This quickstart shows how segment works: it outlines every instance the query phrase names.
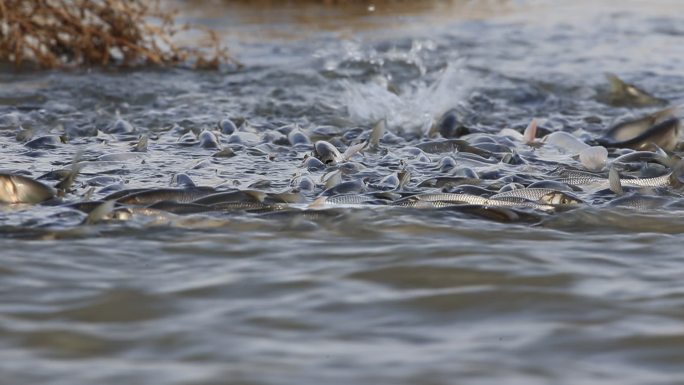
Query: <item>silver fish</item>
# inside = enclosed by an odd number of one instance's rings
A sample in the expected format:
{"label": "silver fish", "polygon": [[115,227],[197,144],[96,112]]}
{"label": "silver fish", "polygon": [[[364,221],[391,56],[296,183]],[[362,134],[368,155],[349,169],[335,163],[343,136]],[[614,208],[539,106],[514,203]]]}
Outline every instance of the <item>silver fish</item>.
{"label": "silver fish", "polygon": [[198,139],[200,147],[207,149],[220,149],[221,146],[217,137],[212,131],[204,130],[199,134]]}
{"label": "silver fish", "polygon": [[625,207],[640,211],[660,209],[666,206],[670,201],[670,199],[666,197],[643,195],[623,195],[607,203],[607,206],[614,207]]}
{"label": "silver fish", "polygon": [[[410,201],[437,202],[459,202],[464,204],[485,205],[489,204],[490,200],[487,198],[475,195],[467,194],[441,193],[428,193],[424,194],[417,194],[404,199]],[[397,204],[402,203],[399,200]]]}
{"label": "silver fish", "polygon": [[[566,170],[561,172],[561,182],[577,186],[584,185],[592,185],[592,184],[609,186],[609,179],[593,174],[579,171]],[[659,187],[672,185],[674,183],[673,179],[675,174],[676,173],[672,172],[661,176],[649,178],[619,178],[619,181],[622,186],[641,187]]]}
{"label": "silver fish", "polygon": [[[142,205],[149,205],[163,201],[170,201],[182,203],[190,203],[215,192],[215,189],[211,187],[189,187],[191,188],[177,189],[169,189],[171,188],[146,190],[136,192],[117,198],[116,201],[123,204]],[[110,197],[104,199],[114,199]]]}
{"label": "silver fish", "polygon": [[615,167],[611,167],[609,173],[609,178],[608,178],[610,190],[619,196],[624,194],[624,192],[618,171]]}
{"label": "silver fish", "polygon": [[628,140],[637,136],[638,136],[656,124],[673,116],[678,109],[674,107],[670,107],[662,110],[657,111],[641,118],[625,120],[613,126],[603,136],[617,142]]}
{"label": "silver fish", "polygon": [[637,150],[647,150],[657,148],[661,148],[667,151],[673,151],[677,144],[681,131],[681,123],[679,119],[675,117],[671,117],[656,124],[637,136],[621,141],[614,142],[609,139],[602,139],[598,141],[603,146],[611,148],[629,148]]}
{"label": "silver fish", "polygon": [[433,154],[458,152],[475,154],[487,158],[494,155],[490,152],[473,146],[464,140],[458,139],[446,139],[448,140],[431,141],[418,144],[416,147],[425,152]]}
{"label": "silver fish", "polygon": [[131,151],[136,152],[146,152],[148,148],[148,142],[149,140],[148,135],[144,134],[146,135],[142,135],[136,144]]}
{"label": "silver fish", "polygon": [[318,159],[325,164],[332,165],[337,163],[342,160],[342,155],[336,147],[330,143],[326,141],[321,141],[314,142],[314,156]]}
{"label": "silver fish", "polygon": [[274,203],[252,202],[223,202],[217,204],[211,205],[210,208],[215,211],[230,212],[235,211],[258,212],[270,212],[275,211],[284,210],[290,207],[289,205],[282,203]]}
{"label": "silver fish", "polygon": [[292,146],[301,145],[307,145],[311,143],[310,140],[307,135],[302,132],[298,127],[295,127],[288,133],[287,137],[289,142]]}
{"label": "silver fish", "polygon": [[518,198],[522,198],[530,201],[541,202],[547,204],[557,204],[561,205],[572,204],[577,204],[582,202],[580,199],[568,193],[548,188],[522,188],[499,193],[490,197],[490,199],[500,199],[513,197]]}
{"label": "silver fish", "polygon": [[32,203],[30,204],[40,203],[51,199],[55,197],[56,191],[51,187],[32,179],[21,175],[9,174],[0,174],[0,202],[9,203]]}
{"label": "silver fish", "polygon": [[226,203],[241,202],[252,202],[263,203],[267,195],[265,192],[254,190],[239,190],[235,191],[231,191],[215,193],[203,196],[190,202],[193,203],[203,205],[214,205]]}
{"label": "silver fish", "polygon": [[322,196],[313,201],[307,208],[311,209],[334,208],[365,208],[377,206],[378,200],[366,195],[352,194],[340,194],[342,195],[326,196]]}

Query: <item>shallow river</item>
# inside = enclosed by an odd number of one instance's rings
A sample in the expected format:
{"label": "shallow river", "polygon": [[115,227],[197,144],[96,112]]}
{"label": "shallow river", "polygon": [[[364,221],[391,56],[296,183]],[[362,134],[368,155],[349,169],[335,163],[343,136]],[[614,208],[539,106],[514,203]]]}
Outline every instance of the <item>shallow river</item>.
{"label": "shallow river", "polygon": [[[302,210],[324,191],[322,177],[339,167],[343,182],[357,181],[356,190],[414,192],[439,191],[425,186],[431,178],[475,174],[491,192],[506,185],[544,180],[559,166],[582,167],[574,157],[548,146],[530,147],[512,138],[502,142],[486,142],[505,128],[521,131],[536,117],[546,132],[565,131],[582,138],[600,137],[613,123],[663,108],[618,106],[605,102],[611,72],[675,106],[684,103],[683,3],[675,1],[607,2],[496,1],[433,5],[389,12],[378,4],[374,10],[314,8],[308,11],[230,9],[229,5],[186,10],[186,18],[221,29],[244,67],[214,72],[175,70],[17,72],[0,69],[0,170],[38,178],[53,170],[69,169],[74,158],[83,166],[71,190],[57,203],[0,205],[0,384],[596,384],[684,384],[684,213],[675,207],[614,208],[612,191],[575,191],[585,203],[561,212],[390,207],[383,205]],[[175,187],[187,177],[200,186],[280,193],[313,182],[297,209],[266,213],[231,210],[179,215],[152,211],[84,225],[85,213],[63,205],[103,197],[122,189]],[[508,155],[488,157],[468,153],[419,150],[432,123],[452,107],[472,133],[462,138],[492,150],[508,147]],[[338,165],[319,166],[303,160],[312,154],[312,144],[291,145],[286,136],[295,125],[312,140],[328,140],[342,150],[367,138],[375,123],[385,118],[387,127],[377,149],[356,154]],[[202,148],[195,135],[206,128],[217,136],[220,148]],[[246,124],[233,134],[215,129],[223,118]],[[681,187],[651,193],[680,203]],[[411,178],[398,189],[390,175],[406,170]],[[149,138],[146,151],[131,152],[142,134]],[[214,156],[222,148],[230,148],[233,156]],[[48,174],[42,183],[55,184]]]}

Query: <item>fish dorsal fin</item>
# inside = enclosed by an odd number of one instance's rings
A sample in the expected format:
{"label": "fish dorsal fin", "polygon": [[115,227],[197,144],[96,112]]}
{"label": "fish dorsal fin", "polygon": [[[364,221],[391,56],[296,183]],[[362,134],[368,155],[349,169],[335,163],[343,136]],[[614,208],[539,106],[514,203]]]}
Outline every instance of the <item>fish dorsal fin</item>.
{"label": "fish dorsal fin", "polygon": [[327,196],[322,196],[316,199],[307,206],[308,209],[319,209],[324,208],[327,200]]}
{"label": "fish dorsal fin", "polygon": [[358,153],[368,145],[368,142],[361,142],[354,145],[350,145],[341,156],[341,160],[339,161],[345,161],[349,160],[352,156]]}
{"label": "fish dorsal fin", "polygon": [[623,195],[624,191],[621,184],[619,173],[615,167],[611,167],[609,173],[609,187],[611,191],[618,195]]}
{"label": "fish dorsal fin", "polygon": [[329,189],[337,185],[341,182],[342,178],[342,173],[340,170],[336,170],[332,172],[327,174],[322,177],[322,180],[325,184],[325,189]]}
{"label": "fish dorsal fin", "polygon": [[384,118],[375,125],[371,132],[370,136],[368,140],[368,148],[376,148],[379,146],[379,142],[383,135],[386,129],[386,122]]}
{"label": "fish dorsal fin", "polygon": [[131,151],[135,152],[145,152],[147,151],[149,138],[147,134],[143,134],[145,135],[141,135],[138,141]]}
{"label": "fish dorsal fin", "polygon": [[623,92],[627,85],[624,81],[622,81],[619,77],[612,73],[607,73],[606,76],[610,84],[612,92],[618,93]]}
{"label": "fish dorsal fin", "polygon": [[115,200],[108,200],[98,206],[90,212],[82,224],[89,225],[94,224],[101,221],[108,215],[112,212],[115,206],[116,202]]}
{"label": "fish dorsal fin", "polygon": [[66,194],[71,188],[82,167],[83,166],[79,163],[82,156],[82,152],[80,149],[74,156],[71,166],[70,170],[67,174],[55,187],[61,194]]}
{"label": "fish dorsal fin", "polygon": [[268,194],[269,197],[285,203],[302,203],[303,199],[304,199],[301,193],[292,191],[286,191],[288,192],[276,193]]}
{"label": "fish dorsal fin", "polygon": [[242,192],[256,201],[260,203],[262,203],[265,199],[267,195],[265,192],[254,190],[243,190]]}

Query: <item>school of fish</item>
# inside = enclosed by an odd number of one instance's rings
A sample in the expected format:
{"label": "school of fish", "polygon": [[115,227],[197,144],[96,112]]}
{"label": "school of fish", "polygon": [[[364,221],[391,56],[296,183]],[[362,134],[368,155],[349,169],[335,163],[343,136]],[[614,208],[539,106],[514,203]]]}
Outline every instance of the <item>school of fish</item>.
{"label": "school of fish", "polygon": [[[229,185],[208,186],[184,173],[173,174],[170,186],[152,186],[131,189],[119,184],[98,189],[79,182],[80,176],[93,161],[125,162],[145,153],[155,138],[147,134],[136,136],[134,127],[124,119],[117,119],[108,126],[108,133],[132,141],[130,152],[108,154],[93,160],[77,153],[69,167],[45,171],[41,176],[25,170],[5,170],[0,173],[0,203],[55,206],[82,212],[82,226],[109,221],[125,221],[137,216],[230,215],[241,213],[265,216],[314,216],[326,211],[333,214],[342,210],[447,210],[464,215],[503,221],[539,222],[544,216],[555,215],[584,206],[613,206],[636,210],[676,209],[684,206],[680,177],[682,169],[678,107],[666,107],[667,102],[609,74],[610,90],[605,102],[611,105],[658,108],[654,111],[625,119],[605,130],[603,136],[589,137],[562,130],[550,132],[535,118],[525,127],[494,128],[486,132],[471,130],[462,123],[457,109],[445,111],[426,132],[409,137],[398,135],[382,120],[373,126],[336,130],[332,127],[302,127],[292,124],[275,127],[253,127],[247,119],[218,118],[216,126],[196,130],[175,125],[160,135],[175,135],[178,146],[195,146],[212,151],[211,158],[228,158],[244,153],[273,162],[289,161],[298,162],[298,171],[289,177],[289,188],[273,190],[267,180],[242,189]],[[48,149],[55,146],[68,145],[68,137],[54,135],[35,136],[27,130],[19,129],[16,136],[28,148]],[[390,171],[383,175],[372,172],[379,165]]]}

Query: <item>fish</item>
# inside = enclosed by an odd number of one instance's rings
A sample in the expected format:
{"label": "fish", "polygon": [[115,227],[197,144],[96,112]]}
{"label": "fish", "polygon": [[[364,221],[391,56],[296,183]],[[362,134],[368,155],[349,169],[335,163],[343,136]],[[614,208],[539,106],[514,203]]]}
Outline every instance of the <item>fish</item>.
{"label": "fish", "polygon": [[116,201],[110,200],[99,204],[89,213],[82,223],[82,224],[87,225],[91,225],[102,221],[106,219],[109,214],[113,211],[115,207]]}
{"label": "fish", "polygon": [[309,137],[302,132],[298,127],[294,127],[287,135],[288,141],[292,146],[303,145],[307,145],[311,144]]}
{"label": "fish", "polygon": [[669,107],[649,114],[640,118],[628,119],[618,123],[609,128],[604,137],[617,142],[628,140],[640,135],[654,125],[673,116],[678,111],[678,107]]}
{"label": "fish", "polygon": [[[582,185],[590,185],[594,184],[601,185],[609,185],[609,179],[591,173],[571,170],[565,170],[560,173],[561,178],[560,179],[561,182],[577,186]],[[671,172],[661,176],[648,178],[619,178],[619,181],[622,186],[641,187],[658,187],[667,186],[675,184],[674,180],[676,176],[676,172]]]}
{"label": "fish", "polygon": [[177,173],[172,176],[171,181],[171,185],[178,186],[184,188],[194,187],[196,186],[194,182],[190,176],[184,173]]}
{"label": "fish", "polygon": [[22,203],[35,204],[45,202],[55,198],[56,194],[55,189],[31,178],[25,176],[14,174],[0,174],[0,202],[7,203]]}
{"label": "fish", "polygon": [[116,134],[123,135],[132,134],[136,134],[137,130],[127,121],[123,119],[119,118],[117,120],[102,129],[103,132],[109,134]]}
{"label": "fish", "polygon": [[435,177],[427,179],[419,183],[417,187],[437,187],[437,188],[458,186],[466,184],[467,185],[475,185],[479,184],[483,181],[479,178],[460,176],[451,176],[449,177]]}
{"label": "fish", "polygon": [[[114,206],[109,212],[102,215],[94,215],[91,219],[92,223],[104,220],[128,220],[132,215],[132,210],[119,204],[118,202],[114,202]],[[60,207],[64,207],[76,210],[84,213],[88,215],[108,201],[98,200],[91,201],[89,200],[60,205]],[[93,220],[94,216],[99,216],[100,220]],[[85,224],[85,221],[81,224]]]}
{"label": "fish", "polygon": [[522,140],[526,144],[530,145],[534,144],[535,140],[536,140],[537,130],[538,125],[536,119],[532,119],[531,121],[524,131]]}
{"label": "fish", "polygon": [[311,209],[318,209],[331,207],[340,208],[366,208],[387,205],[388,202],[387,197],[381,197],[377,194],[373,195],[355,194],[338,194],[340,195],[326,196],[321,196],[308,205],[307,207]]}
{"label": "fish", "polygon": [[424,205],[425,202],[431,203],[436,207],[435,203],[444,204],[447,206],[450,204],[462,204],[483,206],[500,207],[516,206],[523,207],[545,211],[554,211],[556,207],[546,204],[540,204],[523,198],[511,197],[504,199],[492,199],[476,195],[466,194],[438,193],[427,193],[425,194],[418,194],[404,198],[393,203],[395,205],[407,207],[430,207],[431,205]]}
{"label": "fish", "polygon": [[380,140],[383,136],[386,130],[386,126],[387,124],[385,119],[378,122],[373,128],[369,137],[367,149],[376,150],[379,148],[379,144]]}
{"label": "fish", "polygon": [[667,167],[673,167],[682,159],[677,156],[668,156],[663,150],[658,148],[655,152],[649,151],[636,151],[625,154],[613,159],[612,164],[615,166],[623,167],[630,163],[649,163],[651,162],[660,164]]}
{"label": "fish", "polygon": [[211,131],[207,130],[203,130],[198,136],[199,146],[205,149],[220,149],[221,147],[219,140],[216,135]]}
{"label": "fish", "polygon": [[213,210],[213,208],[209,206],[193,203],[182,203],[171,201],[160,201],[147,206],[146,208],[163,211],[175,214],[191,214],[207,212]]}
{"label": "fish", "polygon": [[447,139],[445,140],[438,140],[420,143],[414,146],[427,153],[434,154],[445,153],[462,152],[475,154],[485,158],[493,157],[493,153],[489,151],[480,149],[470,144],[466,141],[461,139]]}
{"label": "fish", "polygon": [[547,204],[556,204],[563,205],[584,203],[582,200],[569,193],[549,188],[522,188],[499,193],[491,196],[490,199],[515,198],[522,198],[530,201],[541,202]]}
{"label": "fish", "polygon": [[618,171],[615,167],[611,167],[609,173],[608,182],[609,180],[609,189],[617,195],[620,196],[624,194],[624,192]]}
{"label": "fish", "polygon": [[627,83],[614,74],[608,73],[606,76],[610,84],[610,92],[602,98],[605,103],[615,106],[638,107],[658,106],[667,104],[666,100],[654,96],[632,84]]}
{"label": "fish", "polygon": [[138,141],[132,149],[131,151],[136,152],[146,152],[148,148],[148,144],[149,138],[147,134],[140,136],[139,140]]}
{"label": "fish", "polygon": [[484,197],[468,194],[440,193],[426,193],[422,194],[411,195],[403,200],[401,200],[394,203],[400,205],[403,201],[412,201],[435,202],[441,201],[442,202],[459,202],[467,204],[486,205],[489,203],[489,199]]}
{"label": "fish", "polygon": [[73,158],[71,167],[58,184],[54,186],[58,189],[58,190],[61,195],[63,195],[69,191],[74,183],[76,178],[80,173],[82,166],[80,162],[82,155],[80,151],[75,154]]}
{"label": "fish", "polygon": [[614,141],[609,138],[601,138],[597,142],[607,148],[630,148],[636,150],[645,150],[657,148],[661,148],[667,151],[673,151],[677,144],[681,131],[681,122],[677,117],[672,117],[657,123],[635,137],[620,141]]}
{"label": "fish", "polygon": [[342,160],[342,155],[338,149],[335,146],[328,142],[323,140],[321,140],[314,143],[314,150],[313,154],[315,158],[320,160],[323,163],[327,165],[334,165]]}
{"label": "fish", "polygon": [[105,200],[113,199],[122,204],[139,205],[149,205],[163,201],[171,201],[181,203],[191,203],[201,198],[216,192],[214,188],[210,187],[200,187],[192,187],[176,189],[171,188],[151,189],[146,189],[141,191],[137,191],[115,198],[111,195],[105,198]]}
{"label": "fish", "polygon": [[221,119],[217,124],[217,129],[222,133],[228,135],[230,135],[237,131],[237,128],[235,124],[232,120],[225,118],[226,119]]}
{"label": "fish", "polygon": [[211,194],[207,194],[189,202],[181,202],[184,203],[191,203],[203,205],[213,205],[225,203],[242,202],[250,202],[263,203],[267,195],[265,192],[254,190],[235,190],[231,191],[218,192]]}
{"label": "fish", "polygon": [[237,201],[235,202],[224,202],[211,205],[209,207],[212,211],[229,212],[237,211],[254,212],[269,212],[283,210],[290,208],[289,204],[279,203],[269,203],[249,201]]}
{"label": "fish", "polygon": [[613,207],[624,207],[640,211],[661,209],[667,206],[671,201],[668,197],[657,196],[634,194],[629,195],[624,195],[612,200],[606,204],[606,206]]}
{"label": "fish", "polygon": [[358,193],[365,192],[367,188],[364,180],[353,180],[351,181],[342,182],[337,184],[332,187],[328,188],[321,193],[323,195],[328,195],[326,196],[343,194]]}
{"label": "fish", "polygon": [[458,109],[450,109],[443,114],[434,126],[430,129],[430,133],[437,132],[443,137],[448,139],[453,138],[458,138],[468,134],[472,131],[463,124]]}
{"label": "fish", "polygon": [[370,206],[375,200],[372,198],[364,195],[354,194],[339,194],[341,195],[327,196],[320,196],[307,206],[308,209],[321,209],[333,207],[338,208],[365,208]]}
{"label": "fish", "polygon": [[29,148],[36,149],[52,149],[56,148],[61,145],[67,143],[66,137],[62,136],[52,135],[46,135],[31,140],[25,143],[24,145]]}

